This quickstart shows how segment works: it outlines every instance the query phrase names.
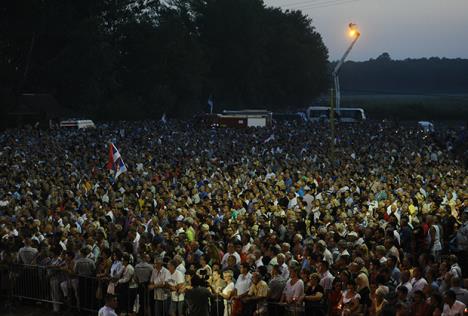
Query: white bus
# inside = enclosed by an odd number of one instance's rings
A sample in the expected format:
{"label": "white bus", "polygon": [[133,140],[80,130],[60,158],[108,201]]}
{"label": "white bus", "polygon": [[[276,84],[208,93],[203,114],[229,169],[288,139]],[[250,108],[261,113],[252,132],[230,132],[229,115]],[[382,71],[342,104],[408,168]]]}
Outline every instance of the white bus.
{"label": "white bus", "polygon": [[352,123],[366,120],[366,116],[364,110],[361,108],[341,108],[340,111],[339,116],[339,120],[342,122]]}
{"label": "white bus", "polygon": [[330,115],[330,109],[329,107],[319,106],[312,106],[308,108],[306,112],[308,120],[311,122],[321,122],[326,121],[329,119]]}
{"label": "white bus", "polygon": [[[358,122],[366,120],[366,116],[364,110],[361,108],[341,108],[339,112],[335,110],[335,118],[341,122],[350,123]],[[310,122],[324,122],[329,120],[330,114],[330,107],[316,106],[312,106],[307,109],[307,117]]]}

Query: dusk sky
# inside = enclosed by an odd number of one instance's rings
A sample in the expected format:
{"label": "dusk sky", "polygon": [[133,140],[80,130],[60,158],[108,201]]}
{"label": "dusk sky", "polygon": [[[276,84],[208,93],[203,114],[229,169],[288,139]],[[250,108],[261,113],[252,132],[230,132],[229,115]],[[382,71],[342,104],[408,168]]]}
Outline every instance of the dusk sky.
{"label": "dusk sky", "polygon": [[350,21],[358,24],[362,35],[349,57],[350,60],[366,60],[370,58],[375,58],[383,52],[388,52],[393,59],[415,58],[436,56],[451,58],[468,58],[468,0],[263,0],[267,5],[280,6],[285,9],[300,9],[313,19],[313,24],[322,36],[325,43],[329,50],[330,60],[339,59],[346,49],[351,40],[347,35],[347,26]]}

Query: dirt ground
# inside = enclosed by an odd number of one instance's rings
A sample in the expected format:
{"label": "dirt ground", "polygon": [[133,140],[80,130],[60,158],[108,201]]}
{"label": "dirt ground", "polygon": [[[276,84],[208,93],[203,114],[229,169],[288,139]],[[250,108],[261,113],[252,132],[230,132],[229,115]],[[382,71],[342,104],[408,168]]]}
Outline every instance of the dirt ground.
{"label": "dirt ground", "polygon": [[16,302],[12,305],[2,301],[0,304],[0,315],[3,316],[64,316],[87,315],[93,315],[88,313],[73,311],[62,311],[58,313],[53,313],[51,305],[45,304],[37,304],[25,302]]}

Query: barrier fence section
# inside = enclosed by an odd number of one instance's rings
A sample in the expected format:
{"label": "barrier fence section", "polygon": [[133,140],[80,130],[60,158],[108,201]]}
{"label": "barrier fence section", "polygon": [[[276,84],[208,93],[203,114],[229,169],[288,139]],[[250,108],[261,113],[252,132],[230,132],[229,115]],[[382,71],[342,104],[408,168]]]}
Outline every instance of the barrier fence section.
{"label": "barrier fence section", "polygon": [[[244,303],[239,305],[237,300],[225,300],[218,298],[213,299],[211,307],[211,315],[216,316],[221,316],[225,315],[230,316],[262,315],[267,316],[305,316],[305,307],[304,303],[294,302],[296,303],[283,303],[272,301],[264,301],[257,303]],[[320,316],[326,316],[326,305],[322,304],[317,304],[312,311],[313,315]],[[224,309],[228,309],[225,312]]]}
{"label": "barrier fence section", "polygon": [[[14,299],[20,299],[51,303],[55,312],[68,307],[75,308],[81,311],[96,313],[103,304],[108,283],[93,276],[71,275],[65,273],[59,269],[33,265],[25,265],[15,264],[6,266],[0,266],[0,296],[6,298],[10,302]],[[257,315],[265,315],[280,316],[285,315],[298,316],[304,314],[304,304],[286,304],[275,302],[264,302],[260,304],[255,303],[249,310]],[[236,302],[232,300],[226,301],[226,306],[223,299],[212,299],[211,310],[211,315],[223,315],[224,308],[228,308],[228,315],[236,315]],[[140,284],[138,304],[139,315],[148,315],[150,302],[151,293],[147,289],[147,285]],[[321,312],[319,308],[316,315],[325,315],[325,311]]]}
{"label": "barrier fence section", "polygon": [[6,265],[0,265],[0,297],[7,298],[11,297],[11,291],[12,287],[10,284],[9,271],[9,267]]}
{"label": "barrier fence section", "polygon": [[34,265],[25,265],[15,264],[0,268],[0,294],[8,299],[22,299],[40,302],[51,303],[55,311],[59,311],[62,305],[68,307],[76,308],[82,311],[97,312],[102,302],[96,298],[96,293],[99,283],[97,277],[77,275],[69,275],[58,269]]}

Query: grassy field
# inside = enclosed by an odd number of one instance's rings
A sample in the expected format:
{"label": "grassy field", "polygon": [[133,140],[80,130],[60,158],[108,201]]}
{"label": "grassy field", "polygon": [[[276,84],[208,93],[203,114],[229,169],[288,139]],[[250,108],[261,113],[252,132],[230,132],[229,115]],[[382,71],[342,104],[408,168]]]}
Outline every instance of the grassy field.
{"label": "grassy field", "polygon": [[381,119],[388,118],[402,120],[452,120],[461,121],[468,120],[468,95],[408,95],[361,94],[357,95],[342,95],[342,107],[361,107],[365,109],[369,119]]}

